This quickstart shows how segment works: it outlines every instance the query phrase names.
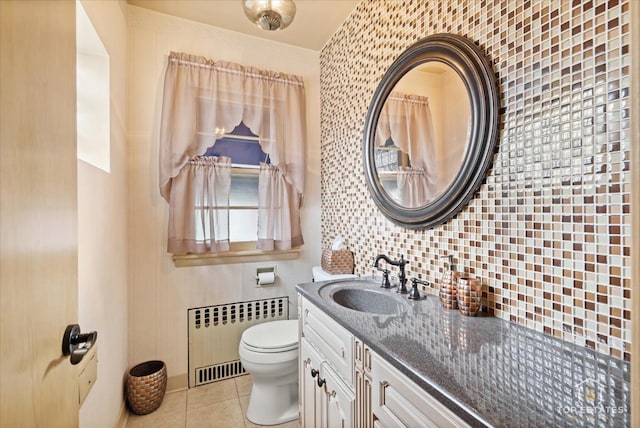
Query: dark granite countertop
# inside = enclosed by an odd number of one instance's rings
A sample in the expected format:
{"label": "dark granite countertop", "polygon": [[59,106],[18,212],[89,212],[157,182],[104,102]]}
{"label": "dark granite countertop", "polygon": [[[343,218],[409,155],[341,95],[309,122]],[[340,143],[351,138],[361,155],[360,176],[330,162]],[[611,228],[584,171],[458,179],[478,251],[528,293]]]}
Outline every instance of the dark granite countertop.
{"label": "dark granite countertop", "polygon": [[[464,317],[456,310],[443,310],[437,296],[431,295],[420,301],[411,301],[392,290],[384,290],[370,280],[344,280],[298,284],[296,290],[325,312],[416,383],[473,426],[518,427],[630,427],[630,367],[628,363],[497,318],[488,316]],[[332,291],[344,287],[369,288],[390,294],[407,308],[401,315],[379,315],[347,309],[328,298]]]}

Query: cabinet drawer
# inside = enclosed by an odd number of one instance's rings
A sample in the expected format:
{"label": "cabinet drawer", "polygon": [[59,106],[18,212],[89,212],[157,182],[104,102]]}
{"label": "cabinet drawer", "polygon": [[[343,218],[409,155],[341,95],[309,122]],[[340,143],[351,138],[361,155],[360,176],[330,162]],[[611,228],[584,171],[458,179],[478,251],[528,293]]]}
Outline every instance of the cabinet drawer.
{"label": "cabinet drawer", "polygon": [[353,346],[354,339],[353,335],[346,330],[335,321],[315,306],[305,299],[302,299],[302,329],[301,333],[326,359],[330,365],[334,368],[338,375],[342,377],[350,388],[353,388]]}
{"label": "cabinet drawer", "polygon": [[434,428],[455,427],[469,427],[465,422],[395,368],[375,354],[372,357],[372,405],[373,413],[384,427],[430,427]]}

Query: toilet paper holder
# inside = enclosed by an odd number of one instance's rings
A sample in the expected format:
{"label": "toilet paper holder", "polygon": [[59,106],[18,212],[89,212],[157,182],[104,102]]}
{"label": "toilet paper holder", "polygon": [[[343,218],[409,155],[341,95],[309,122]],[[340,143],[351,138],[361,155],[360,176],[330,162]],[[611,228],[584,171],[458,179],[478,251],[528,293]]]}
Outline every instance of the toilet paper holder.
{"label": "toilet paper holder", "polygon": [[274,285],[276,280],[276,266],[271,266],[269,267],[258,267],[256,270],[256,286]]}

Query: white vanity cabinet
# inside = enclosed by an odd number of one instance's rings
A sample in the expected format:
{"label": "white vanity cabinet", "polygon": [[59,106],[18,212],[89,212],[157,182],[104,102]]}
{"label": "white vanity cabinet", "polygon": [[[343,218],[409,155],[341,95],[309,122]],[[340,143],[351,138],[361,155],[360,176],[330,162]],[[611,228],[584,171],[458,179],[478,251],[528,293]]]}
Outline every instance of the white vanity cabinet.
{"label": "white vanity cabinet", "polygon": [[306,299],[299,296],[300,324],[300,349],[299,369],[300,425],[304,428],[319,428],[350,427],[367,428],[424,427],[469,427],[466,423],[397,369],[378,355],[363,342]]}
{"label": "white vanity cabinet", "polygon": [[469,425],[448,409],[441,403],[417,385],[397,369],[372,352],[371,363],[372,397],[372,410],[375,423],[374,427],[423,427],[427,428],[468,427]]}
{"label": "white vanity cabinet", "polygon": [[356,397],[353,385],[353,335],[346,330],[308,301],[301,299],[301,315],[300,364],[300,421],[302,427],[342,427],[346,428],[355,427],[355,419]]}

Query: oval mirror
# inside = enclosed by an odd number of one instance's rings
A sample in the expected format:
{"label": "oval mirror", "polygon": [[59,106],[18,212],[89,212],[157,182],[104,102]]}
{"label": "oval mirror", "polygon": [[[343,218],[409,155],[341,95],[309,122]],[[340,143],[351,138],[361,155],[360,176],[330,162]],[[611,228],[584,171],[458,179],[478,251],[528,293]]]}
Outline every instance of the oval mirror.
{"label": "oval mirror", "polygon": [[368,112],[365,125],[363,154],[365,174],[370,193],[381,212],[396,224],[410,228],[431,228],[450,219],[468,203],[482,182],[491,163],[498,133],[498,97],[494,73],[478,47],[463,37],[447,34],[437,34],[421,40],[404,51],[384,75],[375,93]]}

